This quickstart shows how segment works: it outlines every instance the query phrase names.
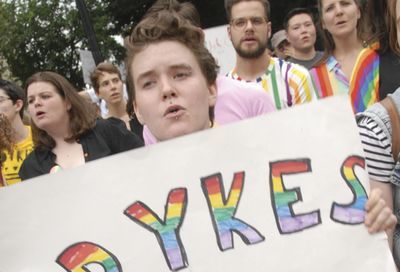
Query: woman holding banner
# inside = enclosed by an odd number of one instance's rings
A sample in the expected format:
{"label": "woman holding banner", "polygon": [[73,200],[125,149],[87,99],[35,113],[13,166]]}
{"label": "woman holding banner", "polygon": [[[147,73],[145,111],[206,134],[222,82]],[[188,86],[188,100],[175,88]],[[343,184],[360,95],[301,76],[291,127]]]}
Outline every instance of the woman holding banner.
{"label": "woman holding banner", "polygon": [[[161,10],[147,15],[134,29],[127,43],[127,77],[133,99],[134,108],[139,120],[148,127],[151,133],[155,136],[156,140],[161,141],[213,127],[213,110],[216,100],[216,90],[215,83],[217,75],[217,66],[215,61],[204,45],[204,36],[201,30],[182,17],[174,10]],[[396,221],[394,216],[381,198],[381,190],[372,190],[366,205],[367,214],[365,221],[368,231],[372,233],[392,228]]]}
{"label": "woman holding banner", "polygon": [[[358,124],[366,158],[366,162],[368,167],[368,171],[371,181],[371,188],[379,188],[383,193],[383,197],[390,208],[394,209],[397,217],[399,218],[400,200],[400,170],[399,151],[400,123],[399,119],[400,107],[400,90],[399,88],[392,94],[391,94],[380,103],[376,103],[364,112],[357,115]],[[389,13],[387,20],[389,23],[388,34],[390,47],[395,48],[393,39],[396,38],[398,48],[400,44],[400,0],[388,0],[386,4],[379,1],[378,5],[381,5],[386,8],[377,9],[383,13],[378,15],[383,17]],[[390,245],[393,242],[393,253],[396,264],[400,268],[400,225],[397,224],[393,240],[393,231],[388,232]],[[373,8],[372,3],[368,3],[368,8]],[[375,0],[369,1],[374,2]]]}
{"label": "woman holding banner", "polygon": [[25,160],[20,171],[21,179],[27,179],[41,175],[79,166],[86,162],[139,147],[143,145],[142,141],[135,135],[122,126],[108,120],[96,120],[96,115],[92,109],[69,82],[59,74],[45,71],[34,74],[26,81],[26,92],[28,99],[28,110],[32,120],[32,127],[35,149]]}

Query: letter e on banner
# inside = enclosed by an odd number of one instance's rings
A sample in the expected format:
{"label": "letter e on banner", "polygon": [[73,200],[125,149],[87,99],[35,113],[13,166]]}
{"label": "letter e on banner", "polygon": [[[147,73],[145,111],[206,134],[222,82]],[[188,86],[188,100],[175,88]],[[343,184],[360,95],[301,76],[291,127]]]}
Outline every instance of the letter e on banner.
{"label": "letter e on banner", "polygon": [[290,175],[308,172],[311,172],[311,165],[309,159],[299,159],[297,160],[288,160],[272,162],[270,164],[270,184],[271,200],[277,225],[280,233],[283,234],[287,234],[300,231],[317,225],[321,223],[320,211],[318,210],[302,214],[295,214],[292,208],[293,203],[303,199],[299,187],[289,190],[286,189],[283,182],[283,175]]}

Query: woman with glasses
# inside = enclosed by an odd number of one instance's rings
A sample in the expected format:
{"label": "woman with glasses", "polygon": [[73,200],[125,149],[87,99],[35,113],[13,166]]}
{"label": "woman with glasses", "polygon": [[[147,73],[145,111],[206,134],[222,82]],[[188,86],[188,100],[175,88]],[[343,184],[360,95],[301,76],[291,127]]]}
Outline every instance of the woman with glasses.
{"label": "woman with glasses", "polygon": [[0,186],[5,186],[17,183],[21,181],[21,179],[18,173],[24,160],[33,149],[33,143],[32,139],[31,128],[23,123],[23,118],[25,102],[25,98],[23,90],[14,83],[4,80],[0,80],[0,115],[2,115],[2,120],[0,128],[1,142],[2,142],[0,150],[1,158],[1,171],[3,175],[3,182]]}
{"label": "woman with glasses", "polygon": [[324,55],[322,59],[315,68],[310,71],[318,94],[320,98],[340,94],[349,94],[352,104],[355,113],[363,111],[368,107],[379,100],[378,90],[379,84],[379,57],[374,48],[377,44],[371,45],[365,42],[366,37],[366,33],[363,29],[363,22],[361,4],[359,0],[318,0],[318,5],[325,49]]}

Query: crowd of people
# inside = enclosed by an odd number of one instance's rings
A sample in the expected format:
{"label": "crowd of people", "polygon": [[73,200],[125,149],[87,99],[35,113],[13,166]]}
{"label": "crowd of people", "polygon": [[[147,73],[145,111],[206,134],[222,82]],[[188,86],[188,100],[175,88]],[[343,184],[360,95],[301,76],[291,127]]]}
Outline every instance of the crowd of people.
{"label": "crowd of people", "polygon": [[[199,131],[280,110],[334,95],[348,95],[359,124],[361,138],[365,151],[367,168],[371,182],[371,194],[366,206],[367,214],[365,223],[370,232],[387,231],[390,244],[394,241],[394,258],[399,264],[400,248],[399,234],[393,235],[396,218],[391,211],[399,209],[400,164],[394,134],[399,125],[393,119],[388,106],[400,113],[400,77],[396,76],[400,71],[400,19],[400,0],[369,0],[363,4],[358,0],[318,0],[319,21],[315,21],[314,16],[307,8],[300,7],[290,11],[283,20],[283,32],[271,38],[275,47],[279,47],[280,55],[269,49],[271,36],[270,5],[269,0],[224,0],[229,24],[227,30],[236,54],[236,64],[226,76],[218,74],[218,64],[206,47],[198,13],[192,4],[175,0],[157,0],[126,39],[127,99],[124,94],[124,85],[120,71],[111,63],[100,63],[92,73],[91,80],[96,95],[105,102],[107,111],[102,113],[63,76],[49,71],[39,71],[25,81],[25,91],[12,82],[0,79],[0,140],[1,162],[0,185],[6,186],[34,177],[75,167],[99,158]],[[318,33],[317,29],[321,29],[321,36],[324,42],[324,52],[316,51],[315,44]]]}

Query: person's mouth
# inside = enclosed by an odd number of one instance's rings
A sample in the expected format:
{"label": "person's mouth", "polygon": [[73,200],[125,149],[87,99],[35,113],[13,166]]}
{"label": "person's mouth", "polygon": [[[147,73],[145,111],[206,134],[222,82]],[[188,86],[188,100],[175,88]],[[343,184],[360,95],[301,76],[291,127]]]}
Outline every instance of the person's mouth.
{"label": "person's mouth", "polygon": [[37,113],[36,111],[36,117],[39,119],[43,118],[45,114],[46,113],[42,111],[38,111]]}
{"label": "person's mouth", "polygon": [[182,115],[184,111],[184,108],[182,106],[178,105],[173,105],[169,107],[168,107],[164,113],[164,117],[169,118],[176,118]]}

